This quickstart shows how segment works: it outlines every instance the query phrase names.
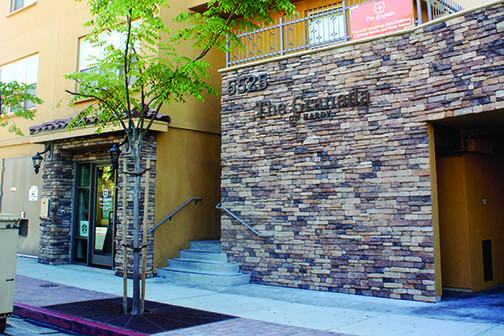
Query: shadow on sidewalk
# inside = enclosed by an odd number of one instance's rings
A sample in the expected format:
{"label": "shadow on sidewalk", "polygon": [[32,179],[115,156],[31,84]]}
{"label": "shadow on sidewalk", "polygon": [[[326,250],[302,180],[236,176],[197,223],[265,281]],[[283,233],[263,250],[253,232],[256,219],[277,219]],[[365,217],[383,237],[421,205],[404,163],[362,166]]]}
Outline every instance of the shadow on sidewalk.
{"label": "shadow on sidewalk", "polygon": [[456,291],[444,289],[442,301],[431,307],[417,310],[414,312],[416,313],[441,319],[448,319],[462,321],[462,320],[474,322],[473,321],[500,324],[504,323],[504,285],[500,285],[495,287],[475,293]]}

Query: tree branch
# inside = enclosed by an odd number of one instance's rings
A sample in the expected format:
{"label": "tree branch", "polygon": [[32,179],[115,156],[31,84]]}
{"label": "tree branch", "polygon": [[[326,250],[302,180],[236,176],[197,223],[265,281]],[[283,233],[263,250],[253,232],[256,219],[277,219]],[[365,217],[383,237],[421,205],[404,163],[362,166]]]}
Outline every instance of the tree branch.
{"label": "tree branch", "polygon": [[[218,38],[225,32],[222,28],[221,31],[217,33],[215,33],[213,38],[209,40],[213,41],[212,42],[204,48],[202,52],[194,59],[193,58],[193,63],[194,63],[203,58],[207,55],[214,46],[218,43]],[[226,20],[225,26],[227,27],[227,26],[231,20],[234,15],[235,11],[236,11],[240,5],[236,4],[232,11],[230,11],[229,15]]]}
{"label": "tree branch", "polygon": [[126,109],[128,117],[129,123],[128,121],[129,127],[133,126],[132,122],[132,118],[131,105],[129,91],[129,80],[128,73],[129,75],[128,66],[128,59],[129,45],[131,37],[131,24],[132,8],[130,8],[129,13],[127,17],[127,21],[128,29],[125,49],[124,56],[124,74],[125,86],[126,100],[127,104]]}
{"label": "tree branch", "polygon": [[125,131],[127,130],[127,128],[119,114],[114,107],[110,105],[107,101],[100,97],[95,95],[79,93],[68,90],[65,90],[65,92],[74,96],[78,96],[86,98],[92,98],[97,100],[106,105],[109,109],[114,115],[117,120],[118,120]]}
{"label": "tree branch", "polygon": [[155,119],[161,108],[163,104],[162,101],[156,108],[156,109],[153,114],[150,118],[149,122],[146,128],[145,129],[145,135],[147,132],[151,127]]}

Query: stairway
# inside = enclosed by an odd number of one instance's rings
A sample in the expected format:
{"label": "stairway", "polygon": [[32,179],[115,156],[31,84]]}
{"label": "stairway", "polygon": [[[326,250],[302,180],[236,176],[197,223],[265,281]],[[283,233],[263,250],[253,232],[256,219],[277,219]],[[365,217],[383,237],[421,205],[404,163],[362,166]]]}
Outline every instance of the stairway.
{"label": "stairway", "polygon": [[205,241],[196,241],[190,242],[190,250],[179,250],[179,258],[168,260],[168,267],[156,269],[158,276],[175,285],[194,286],[208,288],[212,288],[245,284],[249,283],[250,279],[250,274],[244,274],[239,272],[239,265],[235,263],[231,263],[227,262],[227,255],[221,251],[221,243],[217,240],[209,240]]}

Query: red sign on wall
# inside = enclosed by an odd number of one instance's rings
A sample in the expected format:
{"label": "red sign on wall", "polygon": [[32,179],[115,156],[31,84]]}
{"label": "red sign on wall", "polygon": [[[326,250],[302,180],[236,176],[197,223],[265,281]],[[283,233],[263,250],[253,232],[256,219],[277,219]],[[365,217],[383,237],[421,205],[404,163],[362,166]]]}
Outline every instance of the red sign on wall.
{"label": "red sign on wall", "polygon": [[351,8],[350,17],[351,35],[353,39],[359,39],[395,31],[413,25],[413,10],[412,1],[396,0],[380,0],[367,3]]}

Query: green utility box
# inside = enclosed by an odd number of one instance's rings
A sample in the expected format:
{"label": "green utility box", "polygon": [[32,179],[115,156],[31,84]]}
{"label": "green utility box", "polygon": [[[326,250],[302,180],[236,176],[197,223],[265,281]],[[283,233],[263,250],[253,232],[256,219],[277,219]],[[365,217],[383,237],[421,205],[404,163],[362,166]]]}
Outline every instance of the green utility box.
{"label": "green utility box", "polygon": [[18,215],[10,214],[0,214],[0,333],[5,332],[7,317],[12,314],[13,306],[16,269],[16,257],[18,234],[21,219]]}

